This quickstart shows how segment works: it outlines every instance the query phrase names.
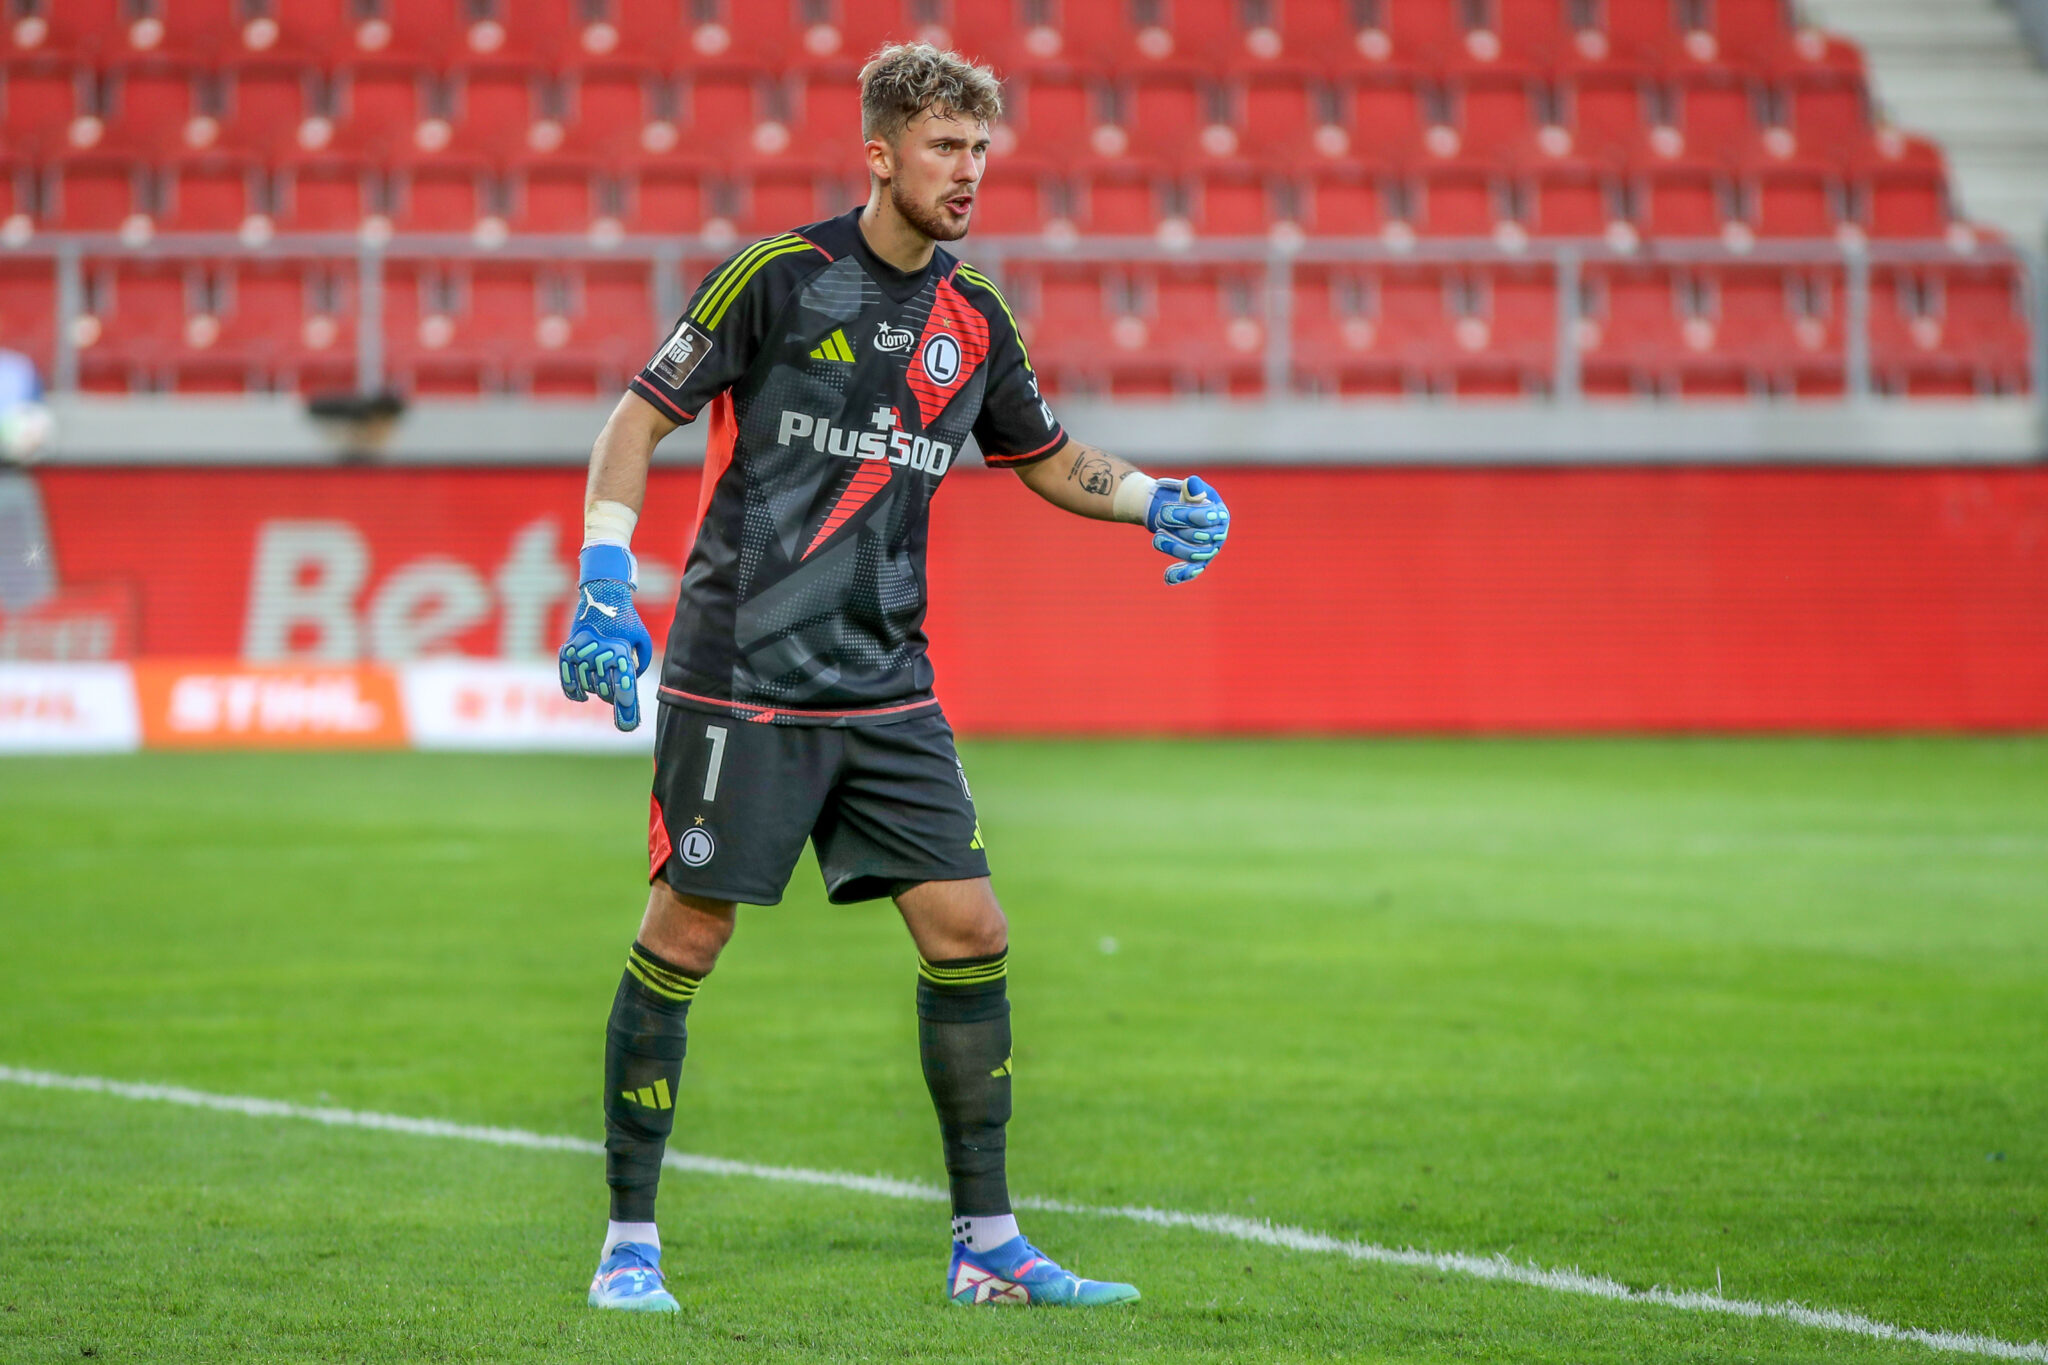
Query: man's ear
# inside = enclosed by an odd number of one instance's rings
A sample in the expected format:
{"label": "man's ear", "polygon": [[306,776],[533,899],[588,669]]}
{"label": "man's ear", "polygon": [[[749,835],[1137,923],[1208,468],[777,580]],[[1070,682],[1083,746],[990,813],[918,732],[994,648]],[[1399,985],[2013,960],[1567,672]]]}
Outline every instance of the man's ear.
{"label": "man's ear", "polygon": [[871,174],[881,181],[887,182],[893,178],[895,157],[894,150],[888,142],[878,137],[867,141],[864,148],[868,168]]}

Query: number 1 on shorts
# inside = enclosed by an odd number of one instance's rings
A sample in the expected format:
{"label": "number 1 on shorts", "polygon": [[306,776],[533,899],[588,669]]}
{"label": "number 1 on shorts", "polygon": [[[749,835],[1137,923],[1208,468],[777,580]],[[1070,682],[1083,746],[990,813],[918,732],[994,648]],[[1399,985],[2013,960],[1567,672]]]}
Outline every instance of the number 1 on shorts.
{"label": "number 1 on shorts", "polygon": [[705,737],[711,742],[711,756],[708,765],[702,799],[708,803],[714,801],[722,765],[723,754],[728,732],[725,727],[707,726]]}

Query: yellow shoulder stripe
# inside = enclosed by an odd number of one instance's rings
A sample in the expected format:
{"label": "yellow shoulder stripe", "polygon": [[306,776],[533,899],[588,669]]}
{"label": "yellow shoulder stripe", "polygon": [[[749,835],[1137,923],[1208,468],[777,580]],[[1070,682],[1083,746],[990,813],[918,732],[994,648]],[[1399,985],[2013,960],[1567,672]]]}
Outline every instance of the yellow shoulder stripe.
{"label": "yellow shoulder stripe", "polygon": [[986,290],[993,295],[1011,326],[1027,370],[1033,370],[1021,331],[1013,312],[999,289],[986,277],[972,267],[963,263],[958,269],[957,273],[972,283]]}
{"label": "yellow shoulder stripe", "polygon": [[759,243],[736,258],[699,303],[693,314],[706,331],[714,330],[732,303],[756,274],[771,260],[777,257],[811,249],[811,242],[795,234],[785,234]]}

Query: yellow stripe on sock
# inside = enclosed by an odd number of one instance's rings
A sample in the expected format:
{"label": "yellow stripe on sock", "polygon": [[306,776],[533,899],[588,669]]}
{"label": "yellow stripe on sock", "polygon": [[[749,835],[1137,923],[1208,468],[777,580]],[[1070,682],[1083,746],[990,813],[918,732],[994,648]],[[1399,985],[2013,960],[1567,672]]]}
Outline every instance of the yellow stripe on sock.
{"label": "yellow stripe on sock", "polygon": [[627,968],[632,975],[650,990],[668,999],[678,1001],[690,1001],[694,996],[697,984],[693,983],[683,986],[670,986],[655,978],[638,958],[629,956]]}
{"label": "yellow stripe on sock", "polygon": [[641,952],[629,951],[629,959],[638,962],[646,972],[659,981],[679,989],[694,990],[701,982],[701,978],[667,967]]}
{"label": "yellow stripe on sock", "polygon": [[993,962],[959,966],[936,965],[919,956],[919,973],[926,980],[936,985],[949,986],[976,985],[1002,980],[1007,972],[1007,954]]}
{"label": "yellow stripe on sock", "polygon": [[673,1107],[671,1092],[665,1077],[659,1077],[653,1087],[655,1095],[657,1108],[665,1110]]}

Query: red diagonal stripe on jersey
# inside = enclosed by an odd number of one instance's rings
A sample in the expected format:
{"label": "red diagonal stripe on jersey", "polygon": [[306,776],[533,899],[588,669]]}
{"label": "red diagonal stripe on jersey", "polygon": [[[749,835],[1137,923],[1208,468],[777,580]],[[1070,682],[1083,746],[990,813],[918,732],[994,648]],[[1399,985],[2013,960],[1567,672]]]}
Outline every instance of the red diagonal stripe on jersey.
{"label": "red diagonal stripe on jersey", "polygon": [[[950,276],[937,285],[935,301],[907,371],[907,381],[918,401],[922,422],[928,429],[985,359],[991,342],[987,319],[956,289]],[[925,362],[928,344],[941,333],[951,336],[959,345],[958,369],[943,385],[927,372]]]}
{"label": "red diagonal stripe on jersey", "polygon": [[864,462],[857,470],[801,557],[806,559],[813,552],[876,494],[890,480],[890,466],[885,462]]}

